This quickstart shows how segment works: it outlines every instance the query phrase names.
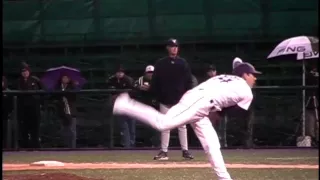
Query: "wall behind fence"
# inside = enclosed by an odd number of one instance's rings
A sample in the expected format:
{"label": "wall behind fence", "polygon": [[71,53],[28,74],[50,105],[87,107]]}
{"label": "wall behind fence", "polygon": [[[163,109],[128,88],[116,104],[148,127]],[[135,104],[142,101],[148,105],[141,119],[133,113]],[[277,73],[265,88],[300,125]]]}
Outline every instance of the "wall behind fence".
{"label": "wall behind fence", "polygon": [[239,1],[217,0],[201,0],[197,1],[187,0],[186,1],[180,0],[173,1],[167,0],[114,0],[30,0],[26,1],[3,1],[4,8],[3,37],[6,42],[30,42],[47,41],[51,42],[113,40],[140,40],[144,39],[155,40],[162,37],[172,36],[184,38],[199,39],[208,39],[208,37],[214,37],[214,41],[266,39],[293,36],[303,34],[312,34],[318,26],[317,5],[317,0],[300,1],[296,0],[273,0],[267,1],[261,0],[257,1],[237,0]]}

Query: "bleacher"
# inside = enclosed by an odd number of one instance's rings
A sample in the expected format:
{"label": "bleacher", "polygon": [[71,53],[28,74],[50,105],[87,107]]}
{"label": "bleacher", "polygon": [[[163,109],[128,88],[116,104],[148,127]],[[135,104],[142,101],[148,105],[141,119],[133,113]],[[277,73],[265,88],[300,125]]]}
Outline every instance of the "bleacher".
{"label": "bleacher", "polygon": [[[115,68],[120,64],[124,64],[130,76],[136,78],[143,74],[143,70],[146,65],[155,63],[157,59],[165,55],[165,49],[163,45],[155,45],[136,47],[122,45],[124,46],[102,47],[96,47],[96,49],[89,47],[78,47],[48,49],[40,48],[20,48],[20,50],[14,49],[8,49],[11,55],[4,57],[3,63],[4,67],[4,72],[9,79],[16,78],[19,71],[20,64],[23,60],[29,63],[34,73],[40,76],[49,68],[65,65],[80,69],[84,76],[89,81],[85,88],[99,88],[104,87],[107,77],[114,73]],[[260,85],[300,85],[301,79],[301,63],[294,61],[289,61],[277,62],[265,59],[272,48],[272,45],[268,45],[262,48],[251,47],[247,44],[234,45],[230,44],[209,44],[205,45],[201,44],[182,44],[181,49],[181,56],[187,59],[191,66],[193,72],[199,79],[203,79],[205,66],[212,63],[217,66],[219,73],[227,73],[231,72],[231,62],[234,57],[239,57],[254,64],[260,70],[265,73],[260,76],[258,81]]]}
{"label": "bleacher", "polygon": [[[135,78],[143,74],[144,67],[149,64],[153,64],[156,60],[165,55],[164,41],[170,37],[176,37],[181,43],[181,56],[187,59],[191,66],[194,74],[202,81],[204,74],[204,68],[211,63],[216,65],[219,73],[229,73],[231,69],[231,62],[234,57],[239,57],[254,64],[264,74],[259,76],[258,85],[301,85],[301,63],[293,61],[273,62],[266,60],[273,47],[281,40],[292,36],[303,35],[313,35],[318,25],[317,7],[317,0],[311,0],[300,3],[290,0],[275,0],[254,2],[241,0],[237,1],[217,1],[147,0],[64,0],[44,1],[40,0],[10,1],[4,1],[3,36],[4,47],[3,58],[3,73],[7,76],[10,88],[14,88],[18,76],[21,61],[26,61],[31,67],[33,73],[41,78],[45,70],[52,67],[64,65],[79,68],[88,82],[84,88],[104,88],[107,77],[114,73],[115,67],[119,64],[124,64],[129,75]],[[107,116],[105,110],[105,95],[91,95],[82,95],[77,104],[79,128],[85,128],[80,130],[79,143],[84,139],[95,139],[100,142],[91,142],[95,144],[107,142],[106,138],[102,138],[98,134],[103,134]],[[274,93],[269,91],[264,93],[264,99],[259,96],[257,101],[265,103],[263,107],[274,107],[275,101],[268,99]],[[54,123],[48,124],[49,120],[42,127],[42,133],[53,132]],[[290,98],[283,102],[282,108],[292,103]],[[281,92],[289,97],[290,93],[277,91],[278,96]],[[99,138],[91,138],[88,134]]]}
{"label": "bleacher", "polygon": [[265,41],[273,41],[292,36],[315,33],[314,29],[318,27],[317,4],[316,0],[307,1],[301,4],[296,1],[286,0],[273,0],[266,2],[250,3],[246,1],[233,2],[223,1],[184,1],[178,0],[174,2],[167,0],[152,1],[138,0],[133,2],[129,0],[66,0],[44,1],[39,0],[25,1],[5,1],[3,3],[4,10],[3,39],[6,44],[18,43],[23,44],[75,44],[79,45],[101,43],[109,44],[118,42],[125,43],[158,43],[169,37],[173,37],[192,42],[231,42],[240,41],[244,42]]}
{"label": "bleacher", "polygon": [[[168,0],[152,1],[138,0],[134,2],[126,0],[102,0],[98,1],[88,0],[65,0],[45,1],[36,0],[32,1],[4,1],[4,27],[3,31],[4,47],[4,72],[9,76],[14,77],[20,61],[27,61],[31,66],[34,72],[40,75],[44,70],[54,66],[67,65],[81,69],[84,75],[89,81],[88,88],[102,87],[107,76],[113,73],[114,67],[118,64],[125,64],[130,74],[135,77],[142,75],[144,66],[152,64],[159,58],[165,55],[164,42],[168,37],[174,37],[179,39],[181,43],[181,55],[188,60],[195,75],[201,77],[205,66],[212,63],[216,65],[221,73],[230,72],[230,62],[234,57],[238,56],[253,63],[266,73],[262,75],[259,82],[264,85],[287,85],[298,82],[301,78],[297,72],[301,71],[299,63],[291,62],[284,62],[281,66],[277,63],[267,61],[266,57],[278,41],[288,37],[305,34],[312,34],[318,25],[316,1],[309,1],[302,4],[287,0],[273,0],[266,3],[257,4],[239,1],[231,4],[225,1],[196,1],[192,2],[178,1],[172,2]],[[185,7],[178,9],[173,6]],[[295,22],[287,21],[292,18]]]}

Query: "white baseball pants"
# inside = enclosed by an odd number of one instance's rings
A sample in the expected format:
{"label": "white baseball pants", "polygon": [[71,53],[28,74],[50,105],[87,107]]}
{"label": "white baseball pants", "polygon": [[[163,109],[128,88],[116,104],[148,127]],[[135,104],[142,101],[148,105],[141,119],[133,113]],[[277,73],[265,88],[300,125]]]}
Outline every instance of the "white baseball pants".
{"label": "white baseball pants", "polygon": [[[188,145],[187,130],[186,125],[181,125],[183,126],[178,127],[178,134],[181,147],[182,150],[188,150]],[[165,152],[168,152],[168,148],[170,140],[170,130],[166,130],[161,132],[161,150]],[[169,106],[162,104],[160,104],[160,109],[159,109],[161,113],[166,114],[170,108]]]}
{"label": "white baseball pants", "polygon": [[182,98],[179,103],[171,108],[167,113],[168,114],[163,114],[151,107],[131,99],[127,102],[121,104],[121,107],[118,107],[116,103],[114,108],[119,112],[120,110],[122,114],[134,117],[137,120],[150,125],[159,131],[170,130],[181,126],[190,123],[194,130],[196,135],[200,141],[205,152],[208,156],[211,165],[220,180],[232,180],[226,168],[220,149],[220,143],[217,134],[212,125],[208,117],[210,110],[213,106],[208,98],[205,98],[201,92],[189,91]]}

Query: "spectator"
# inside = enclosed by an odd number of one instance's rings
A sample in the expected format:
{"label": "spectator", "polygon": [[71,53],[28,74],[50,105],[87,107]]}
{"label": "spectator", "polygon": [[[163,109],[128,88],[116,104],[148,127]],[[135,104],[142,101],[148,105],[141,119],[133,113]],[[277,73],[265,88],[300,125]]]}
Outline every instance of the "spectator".
{"label": "spectator", "polygon": [[[152,80],[151,87],[151,91],[155,96],[157,100],[160,104],[160,112],[165,113],[174,105],[177,103],[185,92],[192,88],[192,77],[190,68],[186,60],[178,56],[178,49],[179,51],[178,43],[176,39],[169,39],[166,47],[168,52],[168,56],[161,59],[156,62],[154,74]],[[179,138],[182,150],[182,156],[186,159],[193,159],[194,157],[189,153],[188,148],[187,131],[186,124],[178,128]],[[158,155],[154,157],[154,160],[169,160],[167,155],[170,137],[170,130],[161,132],[161,149]]]}
{"label": "spectator", "polygon": [[198,85],[198,81],[196,77],[192,74],[192,88],[197,86]]}
{"label": "spectator", "polygon": [[140,77],[139,78],[136,82],[135,80],[134,87],[135,89],[139,90],[138,97],[139,99],[147,104],[151,104],[152,105],[154,100],[151,96],[150,91],[149,91],[152,78],[154,70],[154,66],[150,65],[146,67],[144,75]]}
{"label": "spectator", "polygon": [[[220,126],[219,122],[221,122],[221,117],[219,118],[217,118],[215,113],[209,113],[209,119],[211,120],[212,124],[217,130],[217,131],[219,138],[221,138],[221,134],[222,128]],[[208,66],[206,70],[206,78],[205,80],[209,79],[216,76],[217,74],[217,73],[215,65],[212,64]]]}
{"label": "spectator", "polygon": [[[146,104],[150,105],[156,109],[158,109],[158,104],[152,96],[152,95],[149,90],[153,74],[154,70],[154,66],[150,65],[148,65],[145,70],[144,76],[139,77],[139,79],[135,82],[134,86],[138,91],[137,99]],[[154,128],[146,127],[149,131],[150,129],[150,134],[154,134],[151,136],[146,136],[145,142],[151,141],[149,142],[153,145],[151,146],[154,147],[158,146],[158,132],[155,132]]]}
{"label": "spectator", "polygon": [[[56,100],[57,106],[57,113],[60,118],[61,118],[62,122],[62,134],[64,146],[70,148],[76,148],[76,120],[74,116],[75,112],[75,107],[76,95],[74,94],[65,94],[63,95],[56,95],[54,99]],[[76,88],[77,83],[73,81],[66,75],[62,75],[55,89],[59,91],[59,90],[62,91],[75,90]]]}
{"label": "spectator", "polygon": [[[128,119],[128,117],[120,116],[116,117],[118,120],[116,121],[120,123],[120,124],[122,143],[123,146],[127,148],[131,147],[135,145],[135,121]],[[107,80],[107,84],[108,88],[121,89],[129,89],[133,88],[133,79],[125,74],[125,69],[121,66],[116,70],[118,71]],[[120,93],[118,93],[112,96],[113,101],[119,94]]]}
{"label": "spectator", "polygon": [[[20,147],[25,148],[39,148],[40,146],[39,138],[40,118],[40,97],[37,95],[22,95],[18,97],[18,120],[20,136]],[[41,89],[40,80],[35,76],[30,76],[30,68],[26,63],[22,63],[21,73],[21,77],[19,78],[18,89],[22,91],[29,90],[37,90]]]}
{"label": "spectator", "polygon": [[[307,90],[306,93],[306,120],[305,124],[306,130],[306,135],[310,136],[312,140],[312,145],[314,146],[318,146],[319,138],[319,109],[318,94],[317,90]],[[309,73],[307,73],[306,80],[306,84],[309,85],[314,86],[318,86],[319,78],[319,73],[317,69],[317,66],[313,65]]]}
{"label": "spectator", "polygon": [[208,79],[217,75],[216,67],[213,65],[209,65],[207,69],[206,74]]}
{"label": "spectator", "polygon": [[[7,94],[3,94],[2,103],[2,116],[3,128],[2,126],[3,132],[2,130],[3,138],[3,147],[8,148],[7,145],[7,139],[8,127],[9,129],[8,124],[9,116],[12,111],[12,100]],[[2,91],[9,90],[7,86],[7,80],[4,75],[2,78]]]}

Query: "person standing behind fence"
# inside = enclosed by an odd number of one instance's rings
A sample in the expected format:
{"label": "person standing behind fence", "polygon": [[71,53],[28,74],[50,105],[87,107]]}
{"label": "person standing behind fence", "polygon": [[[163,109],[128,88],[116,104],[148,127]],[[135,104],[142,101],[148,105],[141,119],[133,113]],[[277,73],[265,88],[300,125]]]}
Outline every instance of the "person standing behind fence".
{"label": "person standing behind fence", "polygon": [[[62,122],[62,132],[61,130],[63,141],[64,147],[71,148],[76,148],[76,120],[74,115],[75,113],[75,108],[76,94],[72,93],[74,94],[55,95],[55,99],[57,104],[57,113],[60,118],[61,118]],[[74,82],[70,80],[70,78],[66,75],[62,75],[55,89],[58,91],[64,91],[75,90],[76,88],[77,82]]]}
{"label": "person standing behind fence", "polygon": [[[178,56],[178,49],[179,51],[178,42],[176,39],[169,39],[166,47],[168,52],[168,56],[161,59],[157,61],[155,65],[155,69],[151,84],[151,91],[155,96],[157,100],[160,104],[160,113],[167,113],[168,110],[177,103],[185,92],[192,88],[192,77],[191,70],[186,60]],[[154,160],[169,160],[168,155],[167,155],[170,137],[170,129],[165,131],[161,132],[161,149],[158,155],[154,157]],[[184,125],[178,128],[179,139],[182,150],[182,154],[183,158],[188,159],[193,159],[194,157],[189,153],[188,148],[187,130],[186,125]]]}
{"label": "person standing behind fence", "polygon": [[208,66],[206,72],[207,79],[214,77],[217,75],[216,67],[215,66],[211,64],[211,65]]}
{"label": "person standing behind fence", "polygon": [[[306,130],[306,135],[310,136],[312,140],[312,145],[317,147],[319,143],[319,113],[319,105],[318,90],[312,90],[307,90],[306,93],[307,100],[306,103],[306,120],[305,124]],[[312,66],[310,72],[307,74],[306,79],[306,84],[312,86],[318,86],[319,84],[319,73],[317,67],[318,66]]]}
{"label": "person standing behind fence", "polygon": [[198,81],[196,77],[192,74],[192,88],[197,86],[198,85]]}
{"label": "person standing behind fence", "polygon": [[[18,97],[18,121],[19,127],[18,125],[20,136],[20,141],[19,146],[23,148],[40,148],[40,136],[39,132],[40,128],[40,99],[39,95],[22,95]],[[22,63],[21,76],[18,81],[18,89],[22,91],[29,90],[41,90],[40,79],[35,76],[30,76],[30,67],[26,63]]]}
{"label": "person standing behind fence", "polygon": [[[128,117],[120,116],[115,117],[119,120],[116,121],[120,123],[121,139],[121,143],[123,147],[129,148],[135,146],[135,130],[136,126],[135,121],[128,119]],[[115,74],[108,78],[107,83],[108,88],[117,89],[132,89],[134,83],[133,79],[125,74],[125,69],[120,65],[117,69]],[[121,93],[117,93],[112,96],[112,101],[116,99],[116,97]]]}
{"label": "person standing behind fence", "polygon": [[[139,79],[135,82],[134,87],[134,88],[138,90],[137,93],[136,98],[140,101],[153,107],[156,109],[160,108],[159,107],[159,105],[152,96],[152,95],[149,90],[154,70],[154,66],[150,65],[148,65],[145,69],[145,71],[144,76],[139,77]],[[150,136],[146,136],[145,139],[146,137],[145,141],[150,141],[153,147],[155,147],[159,145],[158,140],[158,132],[151,128],[147,127],[146,128],[152,132],[149,133],[154,135]]]}
{"label": "person standing behind fence", "polygon": [[[216,127],[219,138],[220,140],[221,136],[222,130],[219,123],[221,123],[221,117],[216,117],[216,113],[209,113],[209,118],[211,121],[215,129]],[[217,75],[217,71],[215,65],[211,64],[207,66],[205,70],[206,74],[204,75],[206,76],[205,81],[211,78],[216,76]]]}
{"label": "person standing behind fence", "polygon": [[[3,138],[2,136],[3,142],[2,140],[3,146],[3,148],[9,148],[11,147],[7,147],[7,138],[8,128],[11,128],[9,127],[8,126],[9,116],[12,111],[12,98],[6,94],[3,94],[2,97],[2,122],[3,126],[2,128],[2,132]],[[2,91],[6,91],[9,90],[8,87],[7,82],[7,78],[6,80],[5,76],[2,76]]]}

